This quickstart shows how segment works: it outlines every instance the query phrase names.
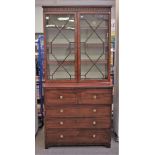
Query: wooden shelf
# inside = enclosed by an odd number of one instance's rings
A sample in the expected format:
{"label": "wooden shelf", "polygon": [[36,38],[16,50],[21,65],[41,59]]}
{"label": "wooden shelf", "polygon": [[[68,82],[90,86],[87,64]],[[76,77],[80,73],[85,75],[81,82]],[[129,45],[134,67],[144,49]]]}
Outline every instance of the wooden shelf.
{"label": "wooden shelf", "polygon": [[[66,65],[72,64],[75,64],[75,60],[63,61],[65,62],[62,61],[64,60],[60,61],[48,61],[47,63],[51,65],[55,64],[53,65],[60,64],[62,64],[60,63],[64,62],[62,63]],[[84,64],[88,64],[93,63],[88,59],[81,59],[81,63]],[[102,60],[99,61],[98,60],[96,64],[107,64],[108,63],[105,59],[104,61]],[[95,60],[91,60],[95,62],[96,58]]]}
{"label": "wooden shelf", "polygon": [[[69,45],[73,50],[75,46],[75,44],[73,43],[59,43],[50,45],[52,44],[48,42],[47,45],[48,50],[50,48],[48,47],[56,48],[60,47],[58,48],[62,47],[61,48],[67,47],[68,49]],[[87,47],[92,47],[90,48],[95,47],[103,47],[103,43],[89,43],[81,42],[80,46],[84,46],[85,45]],[[104,42],[104,46],[107,47],[108,46],[108,42]]]}
{"label": "wooden shelf", "polygon": [[[74,48],[74,45],[73,47],[74,43],[59,43],[55,44],[51,43],[47,43],[47,48],[52,47],[53,48],[59,48],[57,47],[61,48],[60,47],[64,48],[64,47],[68,48],[70,46],[72,48]],[[48,47],[48,46],[49,46],[50,47]]]}
{"label": "wooden shelf", "polygon": [[[46,29],[51,30],[57,30],[58,31],[57,27],[52,26],[50,27],[45,27]],[[64,27],[63,30],[70,30],[75,31],[75,27],[69,28],[67,28],[72,26],[67,26],[69,27]],[[89,27],[80,27],[80,30],[93,30]],[[109,30],[108,27],[100,27],[102,28],[97,28],[97,30],[107,30],[108,31]],[[60,29],[63,27],[58,27]],[[95,30],[95,27],[94,28]]]}
{"label": "wooden shelf", "polygon": [[75,64],[75,60],[64,61],[64,63],[62,59],[62,61],[55,61],[51,60],[51,61],[46,62],[51,65],[55,64],[53,65],[60,64],[63,62],[63,64],[67,65],[71,64]]}
{"label": "wooden shelf", "polygon": [[[89,27],[80,27],[80,30],[93,30]],[[103,28],[98,28],[95,30],[107,30],[108,31],[109,30],[108,27],[101,27]],[[94,29],[95,29],[95,28],[94,27]]]}
{"label": "wooden shelf", "polygon": [[[88,64],[93,63],[89,60],[81,60],[81,64]],[[106,60],[102,61],[104,60],[99,60],[101,61],[97,61],[96,64],[107,64],[107,61]],[[94,61],[95,63],[95,60]]]}

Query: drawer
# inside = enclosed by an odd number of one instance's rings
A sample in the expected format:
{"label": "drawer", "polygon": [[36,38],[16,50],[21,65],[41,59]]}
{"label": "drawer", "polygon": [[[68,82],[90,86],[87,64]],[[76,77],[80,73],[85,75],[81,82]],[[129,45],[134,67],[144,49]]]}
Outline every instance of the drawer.
{"label": "drawer", "polygon": [[112,104],[112,90],[110,89],[84,89],[86,90],[81,90],[79,94],[79,102],[77,103],[82,104]]}
{"label": "drawer", "polygon": [[57,128],[57,129],[62,128],[90,128],[110,128],[111,126],[111,117],[106,117],[102,118],[47,118],[46,123],[46,129],[50,129]]}
{"label": "drawer", "polygon": [[77,103],[77,96],[75,91],[65,90],[58,90],[60,91],[52,90],[46,90],[45,93],[45,101],[47,105],[50,104],[73,104]]}
{"label": "drawer", "polygon": [[51,145],[99,145],[110,144],[111,139],[110,133],[111,135],[110,130],[102,130],[98,129],[96,130],[90,129],[84,130],[86,129],[60,129],[58,130],[54,129],[54,130],[46,132],[46,145],[50,146]]}
{"label": "drawer", "polygon": [[71,105],[73,106],[67,105],[63,105],[59,106],[48,106],[50,107],[46,106],[45,109],[45,116],[46,118],[55,117],[111,117],[111,105],[107,105],[103,106],[105,105],[100,106],[92,105]]}

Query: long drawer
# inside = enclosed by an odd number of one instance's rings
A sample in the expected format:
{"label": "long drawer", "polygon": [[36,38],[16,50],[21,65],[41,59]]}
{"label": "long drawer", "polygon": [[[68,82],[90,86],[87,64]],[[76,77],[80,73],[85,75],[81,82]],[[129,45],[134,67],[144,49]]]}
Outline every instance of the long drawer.
{"label": "long drawer", "polygon": [[47,105],[45,109],[45,114],[46,118],[55,117],[111,117],[111,105],[102,106],[92,105],[71,105],[73,106],[67,105],[62,105],[60,106],[51,106],[47,107]]}
{"label": "long drawer", "polygon": [[81,90],[79,94],[79,98],[78,103],[81,104],[112,104],[112,90],[110,89],[83,89],[85,90]]}
{"label": "long drawer", "polygon": [[75,91],[73,90],[58,90],[60,91],[52,90],[46,90],[45,95],[46,104],[48,105],[49,104],[76,104],[77,102],[77,95]]}
{"label": "long drawer", "polygon": [[110,138],[111,133],[110,130],[99,130],[101,129],[95,130],[91,129],[87,130],[83,129],[62,129],[56,130],[58,129],[53,129],[52,131],[48,131],[47,129],[46,136],[46,144],[47,146],[56,145],[90,145],[99,145],[110,144],[111,138]]}
{"label": "long drawer", "polygon": [[47,118],[46,121],[46,129],[50,129],[57,128],[57,129],[62,128],[78,128],[76,129],[81,128],[95,128],[93,129],[100,128],[110,128],[111,126],[111,118],[109,117],[106,117],[102,118]]}

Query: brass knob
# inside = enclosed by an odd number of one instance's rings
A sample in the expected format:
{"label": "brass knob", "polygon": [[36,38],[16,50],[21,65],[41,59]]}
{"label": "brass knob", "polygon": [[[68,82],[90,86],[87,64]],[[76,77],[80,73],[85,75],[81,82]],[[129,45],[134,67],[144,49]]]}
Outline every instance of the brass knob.
{"label": "brass knob", "polygon": [[96,125],[96,121],[93,121],[93,125]]}
{"label": "brass knob", "polygon": [[60,125],[63,125],[63,121],[60,121]]}
{"label": "brass knob", "polygon": [[60,109],[60,112],[63,113],[63,109]]}
{"label": "brass knob", "polygon": [[95,109],[93,109],[94,114],[97,110]]}
{"label": "brass knob", "polygon": [[97,135],[93,134],[93,138],[97,137],[95,136]]}
{"label": "brass knob", "polygon": [[63,96],[58,97],[61,99],[63,99]]}
{"label": "brass knob", "polygon": [[95,95],[92,97],[95,99],[98,97]]}
{"label": "brass knob", "polygon": [[60,138],[63,138],[64,137],[62,133],[60,136]]}

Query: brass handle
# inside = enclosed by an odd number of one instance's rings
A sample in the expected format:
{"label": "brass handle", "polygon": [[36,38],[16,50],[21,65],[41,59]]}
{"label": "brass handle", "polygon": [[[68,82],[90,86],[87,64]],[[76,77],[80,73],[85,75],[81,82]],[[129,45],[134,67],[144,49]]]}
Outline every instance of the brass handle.
{"label": "brass handle", "polygon": [[95,99],[98,97],[95,95],[92,97]]}
{"label": "brass handle", "polygon": [[60,112],[63,113],[63,109],[60,109]]}
{"label": "brass handle", "polygon": [[93,121],[93,125],[96,125],[96,121]]}
{"label": "brass handle", "polygon": [[63,99],[63,96],[58,97],[61,99]]}
{"label": "brass handle", "polygon": [[94,114],[97,110],[95,109],[93,109]]}
{"label": "brass handle", "polygon": [[60,125],[63,125],[63,121],[60,121]]}
{"label": "brass handle", "polygon": [[93,134],[93,138],[97,137],[95,136],[97,135]]}
{"label": "brass handle", "polygon": [[60,136],[60,138],[63,138],[64,137],[62,133]]}

